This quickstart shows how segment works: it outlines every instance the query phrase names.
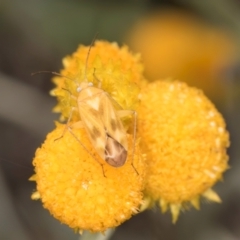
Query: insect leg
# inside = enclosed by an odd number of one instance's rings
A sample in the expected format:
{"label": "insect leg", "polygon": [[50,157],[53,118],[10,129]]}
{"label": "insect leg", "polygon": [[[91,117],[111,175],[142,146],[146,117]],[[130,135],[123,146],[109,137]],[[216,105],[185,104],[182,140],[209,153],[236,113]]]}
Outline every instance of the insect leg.
{"label": "insect leg", "polygon": [[53,140],[56,141],[62,138],[68,129],[69,127],[69,123],[72,117],[72,114],[75,109],[74,106],[71,111],[68,119],[65,127],[61,136]]}
{"label": "insect leg", "polygon": [[[55,139],[54,141],[61,139],[64,135],[69,126],[69,123],[72,117],[73,111],[78,109],[74,108],[76,107],[72,107],[69,117],[67,121],[66,125],[62,134],[59,138]],[[66,91],[70,94],[70,97],[76,99],[76,98],[71,92],[71,91],[65,88],[61,88]]]}
{"label": "insect leg", "polygon": [[68,92],[72,98],[77,99],[71,92],[71,91],[65,88],[61,88],[64,90]]}
{"label": "insect leg", "polygon": [[106,177],[103,164],[100,162],[99,161],[87,148],[78,138],[73,132],[72,129],[77,128],[84,128],[83,122],[81,121],[77,121],[79,122],[76,122],[69,126],[70,125],[66,126],[67,129],[72,135],[80,144],[90,156],[100,164],[102,168],[104,178],[105,177]]}
{"label": "insect leg", "polygon": [[122,118],[127,116],[132,115],[134,120],[133,123],[133,144],[134,142],[132,149],[133,149],[132,152],[132,160],[131,164],[138,176],[139,174],[133,163],[134,159],[135,151],[136,133],[137,119],[137,112],[133,110],[120,110],[117,112],[119,117]]}
{"label": "insect leg", "polygon": [[96,68],[94,68],[94,70],[93,74],[94,78],[98,81],[98,88],[100,88],[101,90],[102,84],[102,83],[97,77],[95,73]]}

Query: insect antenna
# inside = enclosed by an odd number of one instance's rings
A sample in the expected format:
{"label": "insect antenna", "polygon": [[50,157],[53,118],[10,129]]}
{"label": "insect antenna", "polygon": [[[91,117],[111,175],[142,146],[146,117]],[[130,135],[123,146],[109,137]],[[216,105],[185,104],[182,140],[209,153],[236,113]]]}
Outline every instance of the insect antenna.
{"label": "insect antenna", "polygon": [[84,81],[88,80],[87,79],[87,73],[88,65],[89,57],[91,49],[92,48],[95,41],[98,35],[98,33],[96,33],[93,39],[92,40],[92,41],[89,47],[85,63],[84,76]]}
{"label": "insect antenna", "polygon": [[6,159],[2,157],[0,157],[0,160],[14,165],[19,166],[23,168],[30,169],[28,170],[32,170],[32,168],[22,164],[9,160]]}
{"label": "insect antenna", "polygon": [[79,83],[74,79],[68,77],[56,72],[48,71],[38,71],[30,74],[32,75],[30,76],[36,76],[34,75],[45,73],[50,73],[54,75],[59,76],[64,78],[75,82],[78,87],[79,85]]}
{"label": "insect antenna", "polygon": [[134,161],[135,150],[136,136],[137,117],[137,113],[135,110],[133,113],[134,117],[134,121],[133,134],[133,145],[132,149],[133,147],[132,156],[132,160],[131,164],[133,168],[137,174],[138,176],[139,174],[133,163]]}

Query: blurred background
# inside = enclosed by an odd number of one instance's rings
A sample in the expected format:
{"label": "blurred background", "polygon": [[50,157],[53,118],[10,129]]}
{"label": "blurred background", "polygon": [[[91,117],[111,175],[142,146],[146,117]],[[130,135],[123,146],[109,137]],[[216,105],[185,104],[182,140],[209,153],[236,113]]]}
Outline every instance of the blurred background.
{"label": "blurred background", "polygon": [[213,102],[225,117],[231,136],[231,146],[229,150],[231,169],[224,174],[224,182],[217,184],[214,188],[223,200],[222,204],[201,203],[201,211],[192,210],[182,213],[176,225],[172,225],[169,213],[163,215],[158,211],[146,211],[134,217],[120,226],[111,238],[113,240],[127,239],[152,240],[233,240],[240,239],[240,126],[240,9],[240,0],[204,0],[200,1],[186,0],[125,0],[119,1],[115,0],[40,0],[0,0],[0,156],[0,240],[39,240],[43,239],[60,240],[76,240],[80,237],[66,226],[62,225],[43,208],[40,201],[31,201],[30,196],[36,185],[27,179],[33,174],[32,160],[36,149],[44,141],[46,134],[54,128],[54,120],[58,120],[59,115],[51,113],[56,100],[48,95],[53,86],[50,75],[42,74],[32,77],[30,73],[42,70],[58,71],[62,68],[61,58],[74,52],[80,43],[89,45],[94,36],[98,32],[98,38],[116,42],[120,44],[127,43],[134,52],[140,52],[145,66],[145,76],[151,81],[162,78],[175,78],[202,89]]}

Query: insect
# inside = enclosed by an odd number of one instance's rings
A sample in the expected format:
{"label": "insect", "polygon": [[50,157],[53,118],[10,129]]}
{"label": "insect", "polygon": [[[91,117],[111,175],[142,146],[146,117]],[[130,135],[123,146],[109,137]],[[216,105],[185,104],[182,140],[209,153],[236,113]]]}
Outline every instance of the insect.
{"label": "insect", "polygon": [[[136,112],[131,110],[117,110],[118,104],[112,99],[110,95],[101,88],[101,81],[97,79],[94,72],[94,76],[98,82],[98,87],[95,87],[92,82],[88,82],[86,77],[87,73],[88,60],[93,42],[91,42],[86,59],[84,78],[83,82],[79,83],[74,80],[77,86],[78,97],[73,96],[68,89],[63,89],[69,92],[71,96],[77,101],[77,107],[71,111],[77,110],[79,113],[81,121],[69,124],[73,113],[71,112],[66,125],[66,128],[74,135],[72,131],[73,128],[84,128],[86,131],[92,144],[99,156],[103,159],[110,165],[114,167],[120,167],[125,164],[128,154],[128,150],[127,133],[120,118],[132,114],[134,117],[133,140],[135,145],[136,127]],[[133,146],[132,156],[134,157],[135,146]],[[132,161],[132,165],[136,172],[137,172],[133,164],[133,159]],[[83,147],[90,153],[84,146]],[[78,140],[82,144],[82,143]]]}
{"label": "insect", "polygon": [[126,161],[128,153],[127,134],[125,128],[124,128],[117,111],[115,109],[108,94],[101,89],[93,86],[91,82],[82,82],[77,89],[78,93],[77,102],[79,115],[82,120],[71,125],[69,130],[71,131],[71,128],[75,128],[84,127],[87,133],[92,144],[101,158],[105,160],[108,164],[114,167],[119,167],[123,165]]}

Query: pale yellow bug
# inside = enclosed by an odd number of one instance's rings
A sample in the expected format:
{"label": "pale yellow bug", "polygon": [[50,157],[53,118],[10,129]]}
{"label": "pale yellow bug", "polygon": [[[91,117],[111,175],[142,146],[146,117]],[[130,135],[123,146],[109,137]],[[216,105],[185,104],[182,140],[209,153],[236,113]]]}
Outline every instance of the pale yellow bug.
{"label": "pale yellow bug", "polygon": [[68,127],[71,132],[71,128],[82,127],[87,131],[90,140],[92,144],[102,159],[103,159],[109,164],[114,167],[118,167],[123,166],[127,158],[128,152],[127,134],[125,129],[120,119],[121,114],[123,116],[129,112],[127,111],[116,111],[110,98],[108,94],[101,89],[93,86],[91,82],[82,82],[79,86],[77,90],[79,94],[77,98],[78,111],[80,116],[81,121],[75,123]]}
{"label": "pale yellow bug", "polygon": [[[73,133],[71,128],[84,128],[86,131],[92,144],[99,156],[103,159],[110,165],[114,167],[122,167],[126,161],[128,154],[128,140],[126,131],[121,120],[122,117],[132,114],[134,116],[133,139],[133,147],[132,156],[134,157],[136,130],[136,112],[131,110],[121,110],[121,107],[112,99],[110,95],[101,88],[101,81],[94,75],[95,79],[99,82],[98,87],[93,86],[93,83],[88,81],[86,77],[89,54],[93,43],[92,43],[89,48],[86,60],[84,77],[84,81],[80,83],[74,80],[72,80],[76,83],[78,96],[77,97],[73,96],[68,89],[64,89],[77,101],[77,108],[73,108],[72,112],[71,112],[67,122],[66,127],[87,151],[92,155]],[[78,111],[81,120],[70,125],[72,114],[76,109]],[[132,165],[136,172],[137,172],[133,164],[133,159],[132,161]],[[53,74],[60,75],[55,73]]]}

